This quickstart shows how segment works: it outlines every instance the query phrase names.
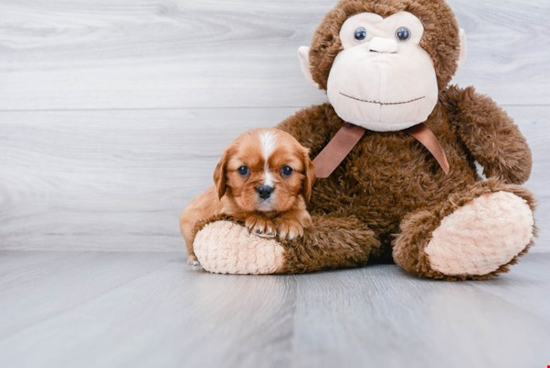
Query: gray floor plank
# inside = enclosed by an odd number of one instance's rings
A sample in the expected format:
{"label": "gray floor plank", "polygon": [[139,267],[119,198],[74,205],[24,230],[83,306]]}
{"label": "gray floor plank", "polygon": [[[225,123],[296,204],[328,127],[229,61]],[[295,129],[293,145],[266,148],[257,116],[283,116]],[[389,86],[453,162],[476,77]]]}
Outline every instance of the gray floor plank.
{"label": "gray floor plank", "polygon": [[[62,0],[2,0],[0,4],[0,27],[3,31],[0,40],[0,109],[75,109],[306,106],[324,99],[324,95],[307,84],[301,74],[296,55],[297,47],[310,44],[314,31],[324,15],[337,1],[312,0],[296,2],[288,0],[176,1],[74,0],[69,3]],[[547,62],[550,44],[546,31],[550,8],[547,0],[487,0],[481,1],[449,0],[469,38],[469,60],[455,80],[461,84],[475,86],[504,104],[548,104],[550,100],[547,92],[550,81],[550,66]]]}
{"label": "gray floor plank", "polygon": [[[550,316],[549,310],[535,304],[548,303],[550,267],[550,254],[528,255],[508,274],[487,282],[448,283],[415,279],[391,265],[307,275],[258,277],[213,275],[185,265],[181,253],[60,253],[44,265],[43,253],[3,251],[0,258],[26,267],[13,271],[21,275],[3,283],[5,273],[0,280],[0,366],[5,367],[160,367],[335,367],[470,367],[537,368],[549,362]],[[39,258],[38,265],[29,259]]]}
{"label": "gray floor plank", "polygon": [[543,320],[550,315],[550,305],[549,301],[550,291],[550,275],[548,272],[548,255],[531,254],[527,260],[520,259],[519,264],[513,267],[514,277],[505,277],[487,282],[476,283],[475,286],[480,289],[518,306],[522,307],[525,313],[536,315]]}
{"label": "gray floor plank", "polygon": [[0,249],[0,282],[3,283],[9,282],[12,278],[16,278],[29,269],[33,269],[43,264],[48,264],[64,256],[62,253],[52,252],[35,252],[32,257],[29,257],[27,253],[19,252],[10,253],[9,257],[2,257],[3,251]]}
{"label": "gray floor plank", "polygon": [[[296,359],[299,367],[322,366],[369,367],[468,367],[473,368],[492,367],[535,367],[545,363],[550,356],[547,342],[550,335],[548,313],[541,319],[515,304],[476,289],[478,283],[446,283],[417,280],[399,271],[396,266],[377,266],[375,268],[314,275],[298,285],[298,303],[296,313]],[[530,292],[540,293],[548,300],[548,284],[541,285],[540,280],[548,271],[538,274],[537,287]],[[514,279],[521,271],[503,278]],[[508,288],[499,288],[504,294]],[[531,336],[541,336],[535,340]]]}
{"label": "gray floor plank", "polygon": [[[0,258],[12,265],[11,271],[2,270],[0,281],[0,340],[7,338],[21,330],[41,321],[47,320],[76,306],[116,288],[154,270],[166,265],[167,260],[173,258],[173,254],[159,253],[130,253],[113,256],[108,253],[69,252],[65,253],[51,252],[38,252],[31,255],[1,251]],[[25,318],[20,318],[22,310],[26,310]]]}
{"label": "gray floor plank", "polygon": [[[0,366],[19,367],[36,367],[47,361],[52,366],[107,367],[167,367],[174,366],[197,367],[258,367],[258,362],[265,362],[274,367],[288,366],[292,331],[292,316],[295,294],[295,280],[291,277],[264,277],[260,278],[211,275],[186,266],[182,254],[172,254],[171,258],[157,254],[100,253],[95,258],[89,256],[88,267],[75,265],[83,274],[76,280],[60,268],[59,272],[35,283],[34,293],[42,294],[41,289],[53,293],[60,311],[38,321],[31,317],[32,325],[25,325],[19,332],[6,335],[0,331]],[[72,302],[73,293],[78,294],[73,288],[97,289],[105,283],[118,284],[118,276],[105,272],[101,278],[90,277],[89,273],[101,272],[115,261],[123,271],[132,263],[132,257],[151,260],[151,267],[158,267],[157,261],[163,261],[165,266],[152,272],[142,263],[143,274],[100,293],[77,305]],[[0,294],[0,300],[12,306],[32,292],[22,290],[17,296]],[[59,277],[70,277],[72,287],[57,287],[55,281]],[[19,311],[25,309],[34,315],[32,308],[17,306]],[[20,317],[9,315],[9,320],[28,319]],[[0,315],[5,316],[5,306],[0,308]]]}

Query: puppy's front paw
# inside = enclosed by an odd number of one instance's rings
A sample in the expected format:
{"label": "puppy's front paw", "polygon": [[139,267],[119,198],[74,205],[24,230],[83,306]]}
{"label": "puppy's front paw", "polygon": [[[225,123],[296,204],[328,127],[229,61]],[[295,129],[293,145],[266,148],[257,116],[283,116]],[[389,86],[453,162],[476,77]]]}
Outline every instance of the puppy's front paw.
{"label": "puppy's front paw", "polygon": [[274,220],[278,231],[279,237],[282,239],[292,240],[296,238],[304,236],[304,228],[300,221],[296,219],[286,217],[282,217]]}
{"label": "puppy's front paw", "polygon": [[261,237],[273,238],[277,235],[277,231],[275,226],[271,220],[264,218],[260,216],[251,216],[246,219],[245,224],[248,229],[252,233]]}
{"label": "puppy's front paw", "polygon": [[189,265],[196,266],[200,266],[200,263],[195,255],[193,254],[194,255],[189,255],[187,260],[187,264]]}

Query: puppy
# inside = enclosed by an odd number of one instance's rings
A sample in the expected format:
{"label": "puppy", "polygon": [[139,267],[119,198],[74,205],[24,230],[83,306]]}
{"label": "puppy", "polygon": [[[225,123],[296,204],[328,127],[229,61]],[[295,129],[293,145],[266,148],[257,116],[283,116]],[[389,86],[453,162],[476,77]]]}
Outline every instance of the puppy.
{"label": "puppy", "polygon": [[278,237],[290,240],[303,235],[303,228],[311,225],[311,218],[306,209],[306,203],[310,198],[313,184],[316,178],[314,166],[309,157],[309,151],[288,133],[273,128],[252,130],[243,134],[227,147],[214,172],[215,185],[199,196],[182,212],[180,219],[180,230],[186,242],[188,254],[188,264],[199,265],[193,250],[193,242],[197,231],[196,226],[198,222],[218,214],[227,214],[243,222],[251,232],[264,237]]}

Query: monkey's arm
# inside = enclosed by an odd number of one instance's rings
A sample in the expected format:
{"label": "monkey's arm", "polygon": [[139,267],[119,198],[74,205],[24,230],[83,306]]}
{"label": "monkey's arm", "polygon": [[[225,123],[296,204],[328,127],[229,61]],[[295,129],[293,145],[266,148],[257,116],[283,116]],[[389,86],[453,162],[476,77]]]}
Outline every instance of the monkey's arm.
{"label": "monkey's arm", "polygon": [[321,105],[313,106],[299,111],[294,115],[286,119],[276,127],[288,133],[298,140],[300,144],[310,149],[310,157],[316,157],[338,131],[344,123],[336,114],[331,105],[327,103]]}
{"label": "monkey's arm", "polygon": [[447,102],[453,114],[453,121],[461,139],[472,155],[484,168],[484,173],[488,178],[493,177],[499,178],[508,183],[521,184],[529,179],[532,167],[532,155],[526,140],[512,120],[493,100],[486,96],[476,93],[473,87],[462,89],[451,87],[444,91],[443,97]]}
{"label": "monkey's arm", "polygon": [[316,216],[312,217],[313,225],[306,228],[302,237],[291,240],[262,238],[250,233],[245,227],[236,225],[235,218],[222,214],[197,224],[198,233],[194,244],[195,252],[203,268],[209,272],[227,274],[291,274],[312,272],[329,269],[358,267],[366,265],[370,257],[380,254],[380,242],[366,224],[353,217],[325,216]]}

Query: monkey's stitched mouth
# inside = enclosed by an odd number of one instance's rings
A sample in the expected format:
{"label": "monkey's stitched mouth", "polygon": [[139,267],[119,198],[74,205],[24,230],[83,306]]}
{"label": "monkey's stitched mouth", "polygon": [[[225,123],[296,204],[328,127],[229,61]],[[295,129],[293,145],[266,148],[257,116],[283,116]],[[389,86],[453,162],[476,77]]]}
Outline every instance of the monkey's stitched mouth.
{"label": "monkey's stitched mouth", "polygon": [[385,103],[378,101],[373,101],[361,99],[351,96],[345,94],[341,92],[340,93],[341,95],[348,98],[358,101],[367,103],[376,104],[383,106],[388,105],[400,105],[407,104],[421,100],[425,98],[427,97],[425,96],[424,96],[414,99],[408,101],[400,102],[393,102]]}

